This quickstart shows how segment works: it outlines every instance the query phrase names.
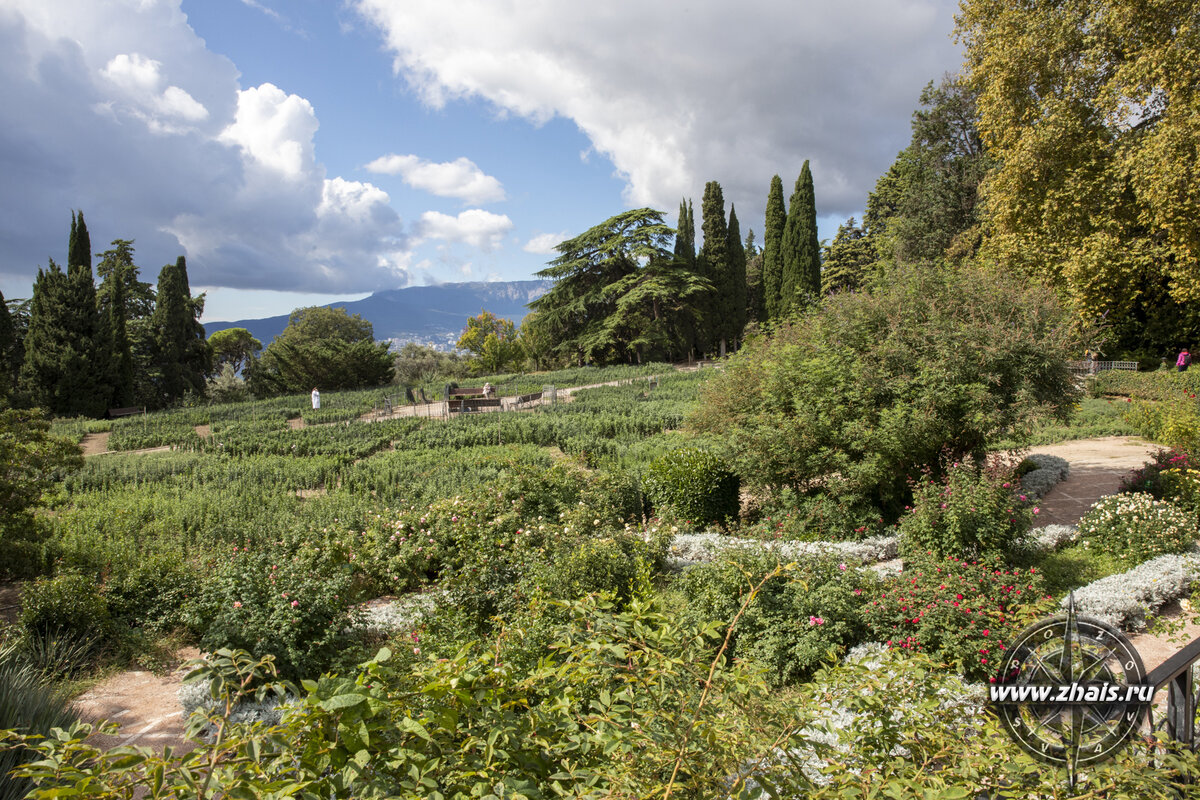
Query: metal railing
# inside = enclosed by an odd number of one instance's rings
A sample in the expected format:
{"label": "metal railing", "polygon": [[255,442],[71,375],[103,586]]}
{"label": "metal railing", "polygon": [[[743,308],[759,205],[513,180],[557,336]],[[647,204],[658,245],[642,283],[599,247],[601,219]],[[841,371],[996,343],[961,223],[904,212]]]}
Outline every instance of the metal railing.
{"label": "metal railing", "polygon": [[[1165,721],[1165,731],[1169,739],[1180,743],[1192,749],[1196,750],[1195,722],[1196,702],[1193,666],[1200,658],[1200,638],[1197,638],[1165,661],[1148,674],[1145,682],[1155,686],[1155,692],[1168,685],[1167,711]],[[1154,706],[1147,708],[1147,721],[1151,730],[1155,728],[1152,715]]]}
{"label": "metal railing", "polygon": [[1067,362],[1068,367],[1073,374],[1079,376],[1096,374],[1103,371],[1112,370],[1125,370],[1136,371],[1138,367],[1138,361],[1103,361],[1080,360]]}

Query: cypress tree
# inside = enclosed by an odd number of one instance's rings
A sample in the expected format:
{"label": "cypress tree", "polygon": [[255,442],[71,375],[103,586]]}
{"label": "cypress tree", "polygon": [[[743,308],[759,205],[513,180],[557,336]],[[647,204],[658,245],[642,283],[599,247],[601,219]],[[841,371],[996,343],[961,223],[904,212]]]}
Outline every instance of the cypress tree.
{"label": "cypress tree", "polygon": [[131,259],[131,248],[120,239],[113,243],[118,246],[117,250],[106,252],[99,270],[104,279],[97,297],[111,352],[109,383],[112,388],[110,403],[115,407],[127,407],[133,405],[136,399],[132,348],[127,328],[129,313],[127,293],[128,272],[134,269]]}
{"label": "cypress tree", "polygon": [[761,286],[761,301],[758,313],[759,320],[772,320],[781,317],[780,291],[783,271],[781,246],[786,223],[786,214],[784,205],[782,183],[780,176],[775,174],[771,181],[765,215],[763,258]]}
{"label": "cypress tree", "polygon": [[205,386],[204,377],[210,365],[203,327],[197,322],[203,307],[203,298],[191,298],[184,256],[180,256],[174,265],[167,264],[160,272],[157,288],[157,301],[152,318],[152,325],[157,335],[156,356],[160,401],[164,403],[177,402],[188,392],[203,396]]}
{"label": "cypress tree", "polygon": [[0,294],[0,398],[8,398],[15,387],[15,356],[16,334],[11,316],[1,291]]}
{"label": "cypress tree", "polygon": [[725,328],[725,338],[736,348],[740,340],[747,321],[747,268],[746,253],[741,239],[740,228],[733,204],[731,204],[727,235],[727,248],[729,268],[729,281],[726,287],[719,289],[725,301],[727,324]]}
{"label": "cypress tree", "polygon": [[695,236],[694,220],[691,213],[691,203],[681,199],[674,253],[676,260],[694,268],[696,261]]}
{"label": "cypress tree", "polygon": [[782,278],[780,286],[780,314],[785,315],[820,291],[820,265],[819,242],[816,231],[816,217],[812,178],[809,163],[806,159],[798,178],[789,205],[781,247],[782,253]]}
{"label": "cypress tree", "polygon": [[69,400],[63,394],[64,375],[79,357],[63,330],[67,276],[51,258],[47,270],[39,269],[34,285],[30,305],[30,319],[25,341],[25,355],[20,375],[20,387],[32,405],[41,407],[55,413],[67,413]]}
{"label": "cypress tree", "polygon": [[710,281],[714,288],[714,292],[706,293],[700,344],[703,350],[708,351],[719,344],[722,356],[726,346],[726,313],[724,296],[729,286],[729,262],[727,246],[728,233],[725,218],[722,188],[718,182],[710,181],[706,185],[702,203],[702,226],[704,241],[697,258],[701,276]]}

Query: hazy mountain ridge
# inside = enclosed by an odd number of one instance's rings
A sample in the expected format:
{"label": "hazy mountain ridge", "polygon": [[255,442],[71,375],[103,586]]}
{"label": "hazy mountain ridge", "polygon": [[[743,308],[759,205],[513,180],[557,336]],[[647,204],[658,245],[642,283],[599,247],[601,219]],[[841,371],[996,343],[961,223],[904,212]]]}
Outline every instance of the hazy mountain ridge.
{"label": "hazy mountain ridge", "polygon": [[[445,340],[448,335],[462,332],[468,317],[476,315],[484,309],[518,324],[529,311],[527,304],[546,292],[554,283],[549,280],[529,280],[525,281],[452,283],[427,286],[414,286],[378,292],[359,301],[328,304],[329,307],[344,307],[348,313],[358,314],[372,323],[376,339],[428,340]],[[289,315],[281,315],[268,318],[209,322],[204,325],[207,334],[234,327],[246,328],[265,345],[282,332],[288,323]]]}

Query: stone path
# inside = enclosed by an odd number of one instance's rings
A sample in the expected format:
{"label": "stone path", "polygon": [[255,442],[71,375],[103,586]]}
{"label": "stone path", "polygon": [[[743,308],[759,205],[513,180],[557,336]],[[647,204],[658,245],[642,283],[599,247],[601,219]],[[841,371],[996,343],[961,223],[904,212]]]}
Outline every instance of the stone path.
{"label": "stone path", "polygon": [[1070,465],[1069,478],[1051,489],[1042,499],[1036,525],[1076,524],[1081,516],[1100,498],[1117,492],[1122,479],[1132,470],[1143,466],[1160,447],[1138,437],[1116,436],[1073,441],[1032,448],[1032,453],[1044,453],[1064,458]]}

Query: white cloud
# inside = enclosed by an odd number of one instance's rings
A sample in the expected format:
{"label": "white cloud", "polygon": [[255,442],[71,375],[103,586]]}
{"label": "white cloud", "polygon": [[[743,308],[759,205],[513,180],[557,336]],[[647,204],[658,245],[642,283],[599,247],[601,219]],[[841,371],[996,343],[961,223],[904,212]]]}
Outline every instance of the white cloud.
{"label": "white cloud", "polygon": [[523,247],[523,251],[531,253],[544,255],[557,254],[556,246],[560,243],[568,239],[569,235],[565,232],[559,233],[550,233],[542,234],[532,237]]}
{"label": "white cloud", "polygon": [[450,216],[439,212],[431,211],[422,214],[417,229],[417,235],[424,239],[440,239],[452,242],[464,242],[485,251],[495,250],[501,246],[505,235],[514,225],[506,215],[499,215],[479,209],[469,209],[455,216]]}
{"label": "white cloud", "polygon": [[222,132],[220,140],[240,146],[252,160],[275,171],[285,178],[298,179],[314,165],[313,137],[318,127],[316,115],[310,103],[305,99],[293,94],[287,94],[273,84],[266,84],[238,92],[236,121]]}
{"label": "white cloud", "polygon": [[308,100],[267,83],[242,90],[237,69],[228,59],[211,52],[188,25],[177,0],[4,0],[0,8],[0,82],[7,94],[0,115],[0,277],[6,285],[30,279],[50,255],[61,261],[72,208],[83,208],[97,251],[113,238],[134,238],[143,279],[154,281],[160,265],[186,253],[192,285],[347,294],[401,286],[409,282],[410,240],[386,192],[377,186],[326,174],[313,149],[318,116]]}
{"label": "white cloud", "polygon": [[864,0],[857,2],[747,0],[731,18],[729,5],[715,0],[694,0],[686,5],[619,0],[596,3],[496,3],[489,0],[460,0],[449,15],[442,0],[353,0],[358,12],[381,31],[399,74],[424,101],[436,108],[455,99],[482,98],[502,113],[520,115],[539,125],[558,115],[572,121],[588,136],[593,150],[608,157],[626,183],[626,203],[672,209],[682,195],[699,198],[706,180],[721,180],[728,200],[747,210],[762,209],[771,175],[779,172],[789,187],[805,159],[811,159],[821,213],[860,210],[868,190],[909,139],[909,119],[922,85],[956,69],[961,58],[949,38],[957,5],[953,0]]}
{"label": "white cloud", "polygon": [[439,196],[461,199],[464,203],[475,204],[505,200],[505,192],[499,180],[486,174],[468,158],[461,157],[452,162],[437,163],[424,160],[414,155],[388,154],[365,165],[368,170],[379,174],[400,175],[408,185],[427,191]]}

